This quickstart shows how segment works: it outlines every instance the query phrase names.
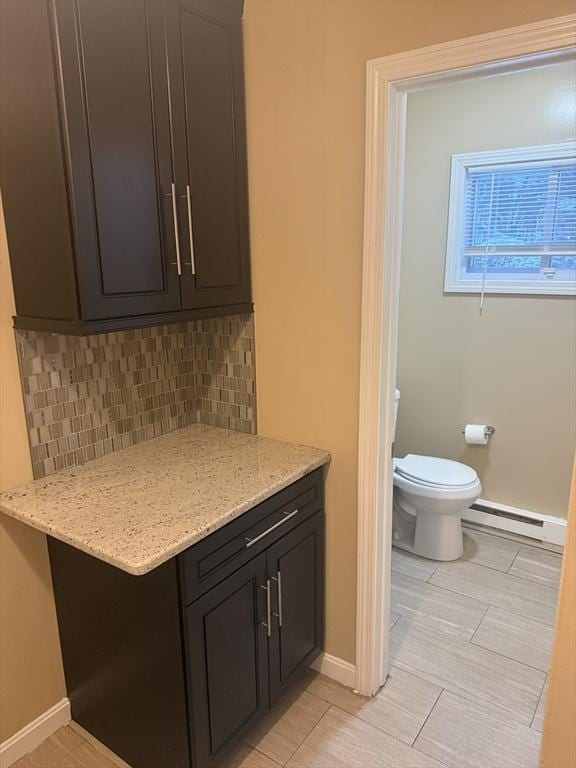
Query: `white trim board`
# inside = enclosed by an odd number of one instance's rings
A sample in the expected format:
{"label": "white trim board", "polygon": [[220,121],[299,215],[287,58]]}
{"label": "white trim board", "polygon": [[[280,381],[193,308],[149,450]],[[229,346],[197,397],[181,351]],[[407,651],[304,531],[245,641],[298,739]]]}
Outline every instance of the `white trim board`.
{"label": "white trim board", "polygon": [[323,653],[312,663],[311,668],[340,683],[348,687],[353,687],[355,682],[356,668],[353,664],[327,653]]}
{"label": "white trim board", "polygon": [[51,735],[71,720],[70,702],[68,698],[63,698],[56,704],[27,725],[0,745],[0,768],[8,768],[45,741]]}
{"label": "white trim board", "polygon": [[567,523],[566,519],[538,513],[478,498],[476,504],[487,509],[477,509],[469,508],[462,515],[462,520],[501,530],[563,547],[565,539]]}
{"label": "white trim board", "polygon": [[407,95],[409,91],[432,87],[441,83],[521,70],[570,58],[576,43],[576,15],[572,14],[526,25],[492,32],[367,61],[365,189],[361,337],[358,472],[358,548],[357,552],[356,689],[363,695],[374,695],[385,682],[388,668],[388,616],[389,612],[392,499],[393,490],[391,457],[396,371],[400,257],[401,249],[404,151]]}

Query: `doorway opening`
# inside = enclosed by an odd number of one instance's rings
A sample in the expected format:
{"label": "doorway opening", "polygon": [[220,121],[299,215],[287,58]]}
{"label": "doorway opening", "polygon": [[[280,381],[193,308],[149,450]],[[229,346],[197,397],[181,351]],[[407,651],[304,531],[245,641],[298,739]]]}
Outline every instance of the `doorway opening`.
{"label": "doorway opening", "polygon": [[[407,114],[409,94],[430,92],[444,86],[455,87],[499,76],[519,74],[560,66],[574,59],[574,15],[434,46],[368,62],[367,79],[366,183],[361,360],[358,514],[358,560],[356,689],[363,695],[374,695],[385,682],[389,668],[390,574],[392,530],[394,412],[398,367],[398,344],[401,261],[406,168]],[[479,262],[470,261],[471,269],[481,269],[469,278],[479,281],[480,293],[470,292],[477,300],[477,310],[488,314],[490,290],[488,283],[502,254],[482,253]],[[495,510],[492,520],[512,520],[512,527],[532,524],[529,519],[515,520],[515,506],[504,503],[489,511],[479,503],[476,523]],[[442,295],[463,274],[454,270],[442,275]],[[553,529],[554,520],[538,519],[534,523],[547,530],[547,536],[562,535]],[[541,280],[555,280],[542,271]],[[547,262],[542,269],[555,269]]]}

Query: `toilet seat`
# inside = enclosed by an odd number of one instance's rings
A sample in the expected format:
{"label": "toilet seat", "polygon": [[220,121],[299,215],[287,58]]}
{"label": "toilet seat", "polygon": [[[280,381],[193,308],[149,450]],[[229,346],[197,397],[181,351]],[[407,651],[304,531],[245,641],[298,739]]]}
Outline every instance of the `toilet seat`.
{"label": "toilet seat", "polygon": [[478,482],[478,475],[471,467],[452,460],[428,456],[408,454],[402,459],[395,459],[394,464],[395,472],[409,482],[421,486],[430,488],[452,490],[473,488]]}

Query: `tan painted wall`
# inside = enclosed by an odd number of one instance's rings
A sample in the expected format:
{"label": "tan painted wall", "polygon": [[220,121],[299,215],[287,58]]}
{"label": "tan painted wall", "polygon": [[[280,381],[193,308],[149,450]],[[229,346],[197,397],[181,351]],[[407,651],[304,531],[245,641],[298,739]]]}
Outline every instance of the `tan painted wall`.
{"label": "tan painted wall", "polygon": [[357,436],[363,195],[365,62],[370,58],[573,12],[572,0],[468,0],[464,3],[445,0],[246,0],[245,41],[253,280],[256,311],[256,348],[259,431],[265,434],[329,448],[333,456],[327,484],[327,651],[352,662],[355,657],[355,619]]}
{"label": "tan painted wall", "polygon": [[[335,454],[328,482],[328,651],[354,661],[357,419],[364,136],[364,66],[368,58],[572,12],[572,0],[471,0],[464,2],[417,0],[246,0],[246,55],[254,288],[257,311],[257,352],[260,432],[325,446]],[[43,537],[11,521],[3,520],[1,574],[0,741],[59,699],[64,691]],[[1,341],[1,481],[6,488],[29,478],[29,463],[9,320],[13,303],[2,245]]]}
{"label": "tan painted wall", "polygon": [[[451,157],[455,153],[562,142],[575,138],[576,73],[573,64],[443,86],[408,96],[404,226],[401,278],[398,384],[401,391],[396,450],[400,457],[409,452],[440,456],[465,462],[477,469],[483,485],[482,498],[546,514],[566,516],[576,429],[576,303],[571,297],[486,296],[483,315],[479,315],[479,295],[443,294]],[[496,426],[496,434],[487,447],[467,446],[460,431],[465,423],[487,423]]]}
{"label": "tan painted wall", "polygon": [[[0,514],[0,743],[52,706],[65,695],[65,690],[45,536]],[[31,479],[31,469],[15,345],[11,319],[14,312],[14,304],[3,218],[0,213],[0,487],[4,489],[18,485]]]}
{"label": "tan painted wall", "polygon": [[556,624],[555,644],[553,651],[549,690],[545,714],[541,759],[541,768],[574,768],[576,764],[576,573],[576,463],[572,479],[572,486],[567,538],[564,554]]}

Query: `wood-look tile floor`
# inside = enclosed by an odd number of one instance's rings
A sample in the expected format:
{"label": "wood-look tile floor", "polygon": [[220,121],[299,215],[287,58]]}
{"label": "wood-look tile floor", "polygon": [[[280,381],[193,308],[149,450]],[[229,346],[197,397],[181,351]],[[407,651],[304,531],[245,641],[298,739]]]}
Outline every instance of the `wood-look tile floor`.
{"label": "wood-look tile floor", "polygon": [[[453,563],[436,563],[394,549],[392,568],[391,665],[389,680],[376,697],[367,700],[322,675],[310,672],[248,736],[246,742],[227,759],[222,768],[479,768],[537,768],[561,559],[560,555],[520,542],[469,529],[465,532],[465,558]],[[15,768],[127,768],[126,764],[72,722],[52,736],[40,747],[15,764]]]}

